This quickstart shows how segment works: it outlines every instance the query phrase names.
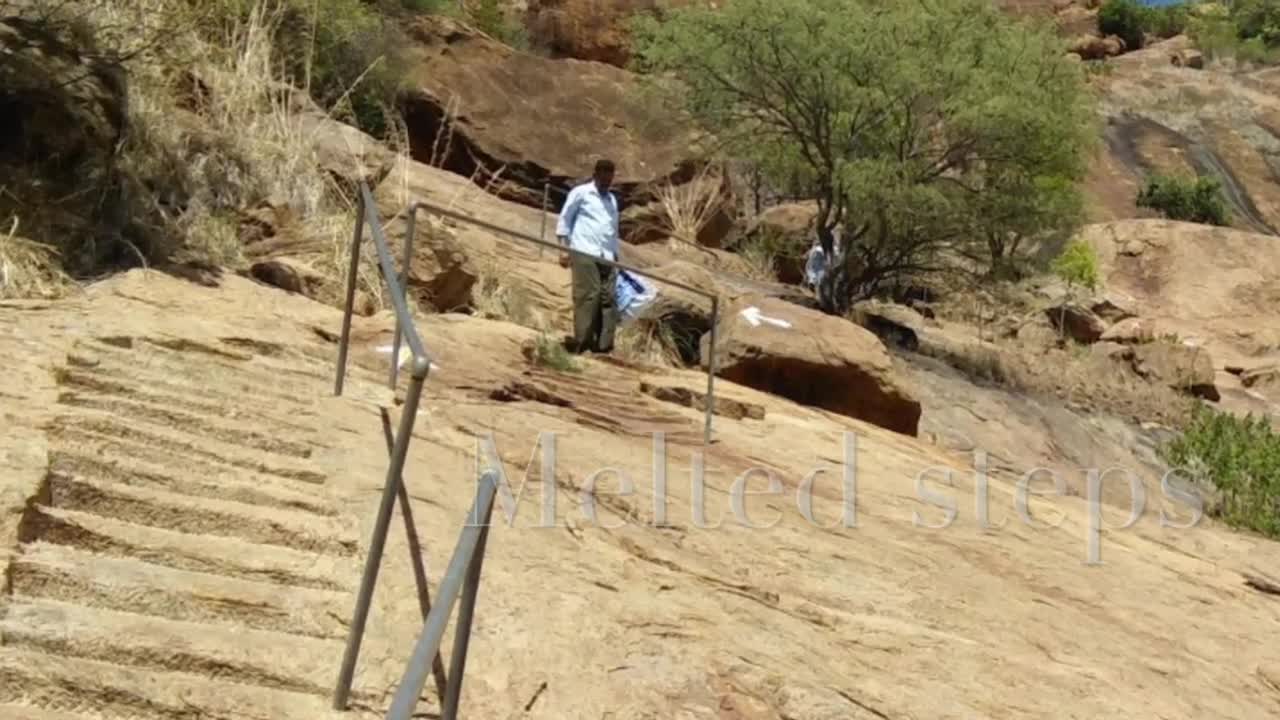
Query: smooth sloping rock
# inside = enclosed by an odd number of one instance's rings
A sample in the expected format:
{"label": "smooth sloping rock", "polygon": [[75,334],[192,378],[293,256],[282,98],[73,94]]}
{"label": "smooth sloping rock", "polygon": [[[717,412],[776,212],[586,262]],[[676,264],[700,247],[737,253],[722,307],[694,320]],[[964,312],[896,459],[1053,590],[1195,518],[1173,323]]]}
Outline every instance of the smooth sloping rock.
{"label": "smooth sloping rock", "polygon": [[681,166],[694,155],[690,127],[656,106],[628,71],[600,63],[554,60],[518,52],[445,17],[425,16],[412,19],[408,26],[416,59],[403,103],[414,158],[427,162],[434,154],[443,155],[442,166],[466,177],[502,173],[496,189],[502,196],[540,207],[545,183],[552,185],[552,206],[558,209],[570,187],[589,176],[596,158],[608,155],[617,165],[615,181],[624,205],[647,202],[644,184],[669,178],[688,179],[693,168]]}
{"label": "smooth sloping rock", "polygon": [[[727,306],[718,324],[715,360],[717,374],[731,381],[862,420],[908,435],[915,435],[922,408],[894,375],[893,364],[883,344],[870,332],[846,320],[762,296],[748,295]],[[705,369],[711,362],[710,335],[702,339],[702,364]],[[758,316],[757,325],[748,318]]]}

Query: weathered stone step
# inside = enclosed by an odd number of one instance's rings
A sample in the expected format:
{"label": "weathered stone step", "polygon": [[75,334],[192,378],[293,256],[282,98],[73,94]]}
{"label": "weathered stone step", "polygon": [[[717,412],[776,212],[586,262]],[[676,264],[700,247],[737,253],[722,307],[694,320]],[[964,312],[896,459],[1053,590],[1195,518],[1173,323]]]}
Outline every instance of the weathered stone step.
{"label": "weathered stone step", "polygon": [[114,484],[96,479],[64,474],[52,468],[48,480],[52,506],[97,514],[136,524],[196,534],[230,537],[248,541],[340,556],[354,556],[358,547],[358,540],[351,525],[333,518],[224,500],[197,498],[157,489]]}
{"label": "weathered stone step", "polygon": [[132,367],[114,359],[101,358],[93,368],[70,365],[57,369],[57,380],[62,387],[130,397],[136,400],[239,421],[250,419],[260,426],[281,426],[304,434],[311,429],[294,421],[299,417],[315,416],[310,397],[299,399],[289,396],[274,398],[264,395],[264,390],[245,383],[232,384],[222,380],[212,384],[209,379],[164,376],[159,378],[135,377],[136,372]]}
{"label": "weathered stone step", "polygon": [[14,596],[0,618],[0,634],[6,647],[23,648],[57,655],[172,672],[186,672],[217,680],[323,695],[329,692],[343,653],[343,642],[226,625],[188,622],[54,601]]}
{"label": "weathered stone step", "polygon": [[320,487],[300,482],[276,479],[268,483],[240,479],[237,472],[229,469],[214,473],[193,472],[185,463],[154,464],[108,447],[100,449],[96,458],[86,454],[55,449],[49,453],[49,467],[53,473],[88,478],[137,487],[158,489],[178,494],[238,502],[260,507],[271,507],[335,518],[339,513],[328,501]]}
{"label": "weathered stone step", "polygon": [[83,444],[85,432],[105,440],[122,441],[140,446],[157,448],[172,453],[212,462],[225,464],[259,473],[315,483],[324,483],[325,476],[310,468],[306,462],[296,458],[271,454],[208,438],[201,438],[156,425],[134,421],[109,414],[85,410],[73,415],[64,415],[56,418],[48,425],[48,433],[54,446],[60,441],[75,447]]}
{"label": "weathered stone step", "polygon": [[291,371],[287,365],[264,366],[252,356],[233,349],[221,349],[222,354],[200,351],[186,351],[163,347],[154,343],[167,341],[150,338],[133,338],[131,348],[94,340],[78,342],[68,357],[68,365],[90,365],[94,362],[114,358],[128,367],[127,376],[137,378],[182,378],[215,386],[224,378],[247,385],[254,390],[264,390],[281,399],[313,397],[324,388],[324,378],[320,372]]}
{"label": "weathered stone step", "polygon": [[170,445],[166,446],[143,443],[136,435],[133,439],[86,430],[69,417],[58,426],[58,442],[54,446],[74,448],[74,452],[84,455],[96,455],[104,459],[140,461],[152,466],[181,469],[186,472],[211,477],[231,477],[243,483],[255,485],[267,485],[305,489],[312,489],[325,482],[325,476],[317,472],[302,473],[301,477],[275,475],[245,467],[253,461],[248,458],[231,458],[244,461],[238,465],[205,455],[194,457],[185,449]]}
{"label": "weathered stone step", "polygon": [[332,710],[327,697],[235,683],[214,681],[183,673],[163,672],[8,648],[0,648],[0,702],[20,702],[25,705],[115,720],[243,720],[247,718],[269,718],[273,720],[362,720],[373,715],[357,712],[339,713]]}
{"label": "weathered stone step", "polygon": [[[78,342],[68,364],[78,364],[81,359],[107,360],[113,358],[126,364],[126,376],[185,381],[206,387],[222,386],[224,380],[235,385],[247,385],[255,391],[264,391],[274,398],[288,402],[309,402],[320,393],[331,391],[336,369],[336,347],[331,356],[321,359],[308,353],[289,353],[287,357],[275,358],[252,355],[231,347],[217,349],[224,354],[200,351],[181,351],[155,344],[166,340],[135,338],[130,348],[94,340]],[[352,362],[348,369],[348,379],[385,384],[385,375],[368,371]]]}
{"label": "weathered stone step", "polygon": [[55,710],[23,705],[0,703],[0,718],[7,720],[97,720],[98,715],[91,716],[67,713]]}
{"label": "weathered stone step", "polygon": [[59,393],[57,402],[62,405],[80,409],[94,410],[123,417],[146,424],[167,428],[204,439],[211,439],[274,454],[302,458],[311,457],[313,445],[276,434],[243,429],[250,422],[243,422],[239,428],[219,418],[205,417],[128,398],[74,390],[64,390]]}
{"label": "weathered stone step", "polygon": [[249,581],[215,574],[179,570],[136,560],[107,557],[59,545],[40,542],[24,545],[12,561],[10,575],[13,594],[46,598],[107,609],[148,614],[175,620],[231,624],[321,638],[344,638],[352,600],[351,594]]}
{"label": "weathered stone step", "polygon": [[89,513],[37,505],[30,509],[24,521],[24,528],[29,538],[118,558],[130,558],[174,569],[222,575],[251,581],[343,592],[353,592],[357,568],[351,558],[316,554],[277,546],[252,543],[231,538],[218,538],[213,542],[210,537],[133,524]]}

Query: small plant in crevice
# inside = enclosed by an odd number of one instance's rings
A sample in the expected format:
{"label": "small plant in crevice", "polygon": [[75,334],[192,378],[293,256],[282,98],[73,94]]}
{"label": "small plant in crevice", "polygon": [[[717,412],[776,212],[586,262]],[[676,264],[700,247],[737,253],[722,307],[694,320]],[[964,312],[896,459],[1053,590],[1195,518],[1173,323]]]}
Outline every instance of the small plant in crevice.
{"label": "small plant in crevice", "polygon": [[539,333],[532,346],[532,362],[537,365],[561,372],[576,373],[581,372],[582,368],[580,364],[566,348],[550,334],[546,331]]}
{"label": "small plant in crevice", "polygon": [[1076,240],[1071,242],[1053,262],[1051,267],[1054,273],[1072,288],[1079,286],[1095,291],[1099,284],[1099,273],[1097,256],[1092,246],[1080,240]]}

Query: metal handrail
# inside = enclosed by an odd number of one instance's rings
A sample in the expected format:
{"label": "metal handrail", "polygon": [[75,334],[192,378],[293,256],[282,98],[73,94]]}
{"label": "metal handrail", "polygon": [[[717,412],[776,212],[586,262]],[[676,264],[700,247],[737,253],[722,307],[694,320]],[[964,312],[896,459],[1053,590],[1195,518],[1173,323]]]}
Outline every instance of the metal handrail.
{"label": "metal handrail", "polygon": [[[493,469],[481,474],[469,524],[464,527],[442,582],[435,606],[431,606],[412,523],[403,472],[421,397],[432,364],[408,308],[406,286],[412,258],[417,211],[426,210],[494,232],[582,257],[658,281],[710,299],[712,304],[705,428],[705,441],[710,443],[714,397],[716,327],[719,317],[719,296],[626,264],[595,256],[488,223],[427,202],[416,202],[409,206],[402,267],[397,274],[374,198],[365,182],[358,183],[357,212],[348,273],[342,330],[338,353],[335,396],[343,394],[364,227],[369,226],[382,276],[391,297],[396,323],[388,385],[395,390],[398,378],[401,339],[407,342],[413,358],[411,378],[395,438],[387,437],[390,460],[333,700],[334,710],[346,710],[394,506],[398,499],[404,512],[424,619],[423,629],[386,716],[386,720],[410,720],[428,674],[434,670],[442,697],[442,720],[456,720],[482,563],[498,479]],[[448,620],[460,596],[461,604],[447,679],[440,670],[439,649]],[[390,422],[384,411],[384,434],[389,434]]]}
{"label": "metal handrail", "polygon": [[[416,216],[420,209],[515,239],[589,259],[597,263],[628,271],[709,299],[712,305],[708,353],[707,384],[705,411],[704,442],[710,444],[712,435],[712,420],[714,404],[714,380],[716,368],[716,353],[717,327],[719,319],[719,299],[718,295],[624,263],[595,256],[584,252],[478,219],[426,201],[416,201],[407,207],[405,242],[405,267],[407,268],[411,256],[416,228]],[[393,358],[398,357],[400,337],[398,320],[397,332],[393,345]],[[398,369],[394,362],[391,373],[391,383],[394,388]]]}
{"label": "metal handrail", "polygon": [[[347,707],[356,663],[366,627],[370,605],[380,566],[392,513],[402,481],[402,475],[424,385],[430,370],[431,362],[409,313],[402,278],[395,273],[375,202],[366,184],[361,181],[357,201],[357,214],[347,279],[347,289],[335,384],[335,395],[342,396],[347,363],[351,326],[364,226],[368,223],[384,279],[390,293],[397,322],[397,333],[403,332],[413,356],[411,384],[406,396],[399,425],[393,443],[381,500],[372,535],[333,701],[334,709],[343,710]],[[392,358],[393,367],[398,365],[398,355]]]}
{"label": "metal handrail", "polygon": [[445,720],[452,720],[456,718],[482,564],[498,482],[498,475],[492,468],[481,475],[469,521],[463,528],[439,589],[437,600],[424,625],[386,716],[386,720],[409,720],[416,706],[427,677],[431,670],[432,659],[437,655],[452,608],[461,595],[461,604],[448,676],[451,680],[443,702],[441,716]]}

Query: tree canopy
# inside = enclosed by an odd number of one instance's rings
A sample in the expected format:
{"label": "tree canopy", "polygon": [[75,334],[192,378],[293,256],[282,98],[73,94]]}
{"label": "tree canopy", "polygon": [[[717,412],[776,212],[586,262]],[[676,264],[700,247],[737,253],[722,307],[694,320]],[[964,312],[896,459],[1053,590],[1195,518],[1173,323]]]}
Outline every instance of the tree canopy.
{"label": "tree canopy", "polygon": [[818,205],[817,234],[829,254],[838,236],[840,249],[819,293],[828,310],[837,311],[903,277],[981,265],[983,272],[1008,268],[1023,238],[1056,229],[1071,229],[1083,206],[1078,182],[1085,170],[1085,148],[1096,135],[1084,72],[1052,32],[1007,18],[987,0],[911,0],[889,3],[872,0],[733,0],[720,9],[692,6],[636,20],[635,41],[638,69],[678,79],[678,100],[736,156],[754,161],[776,184],[801,187]]}

